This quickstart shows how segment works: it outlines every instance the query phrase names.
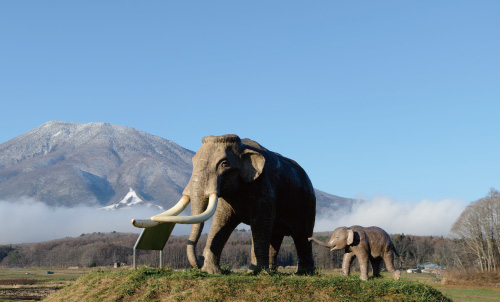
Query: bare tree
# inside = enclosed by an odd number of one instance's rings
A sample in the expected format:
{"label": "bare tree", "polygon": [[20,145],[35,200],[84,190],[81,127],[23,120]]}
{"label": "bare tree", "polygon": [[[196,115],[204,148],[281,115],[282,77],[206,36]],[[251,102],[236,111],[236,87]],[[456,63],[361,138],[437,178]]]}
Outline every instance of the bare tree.
{"label": "bare tree", "polygon": [[466,251],[475,256],[476,260],[475,266],[481,271],[490,271],[495,270],[500,261],[500,194],[496,189],[491,189],[488,195],[470,204],[462,213],[452,227],[451,232],[458,236]]}

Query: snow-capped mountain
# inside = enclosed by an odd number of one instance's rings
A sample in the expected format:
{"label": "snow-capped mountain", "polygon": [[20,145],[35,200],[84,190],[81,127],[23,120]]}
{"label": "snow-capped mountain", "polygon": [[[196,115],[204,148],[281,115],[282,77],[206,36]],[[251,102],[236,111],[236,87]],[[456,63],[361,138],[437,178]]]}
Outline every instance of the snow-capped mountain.
{"label": "snow-capped mountain", "polygon": [[[54,206],[97,205],[107,210],[125,208],[142,204],[168,209],[178,201],[191,176],[193,151],[188,150],[171,141],[129,127],[113,125],[105,123],[90,123],[86,124],[55,121],[51,121],[31,131],[4,143],[0,144],[0,201],[17,201],[27,197]],[[329,210],[350,209],[354,200],[340,197],[316,190],[318,214],[325,213]]]}
{"label": "snow-capped mountain", "polygon": [[94,206],[98,205],[103,206],[118,203],[132,187],[144,201],[157,203],[166,209],[178,201],[191,175],[192,165],[191,159],[195,152],[185,149],[173,142],[129,127],[113,125],[105,123],[91,123],[85,124],[56,121],[51,121],[31,131],[4,143],[0,144],[0,200],[15,201],[28,197],[53,206],[73,206],[80,204]]}
{"label": "snow-capped mountain", "polygon": [[131,188],[129,188],[129,191],[123,199],[117,203],[107,206],[99,208],[102,210],[117,210],[123,208],[127,208],[135,206],[140,206],[155,207],[162,211],[165,209],[161,206],[150,202],[146,202],[139,197],[135,191]]}

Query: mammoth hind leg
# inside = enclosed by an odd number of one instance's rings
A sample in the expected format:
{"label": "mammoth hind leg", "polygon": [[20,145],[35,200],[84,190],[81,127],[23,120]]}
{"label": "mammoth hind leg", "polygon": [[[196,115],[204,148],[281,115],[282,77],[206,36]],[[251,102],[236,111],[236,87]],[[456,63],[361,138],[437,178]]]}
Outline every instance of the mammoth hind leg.
{"label": "mammoth hind leg", "polygon": [[315,269],[313,256],[312,249],[312,242],[308,240],[309,235],[305,234],[291,234],[294,241],[297,252],[298,262],[297,274],[308,274],[313,273]]}
{"label": "mammoth hind leg", "polygon": [[276,230],[275,229],[271,237],[271,240],[269,248],[269,269],[272,270],[277,270],[277,258],[283,239],[284,235]]}
{"label": "mammoth hind leg", "polygon": [[400,271],[395,269],[394,267],[393,260],[394,257],[392,251],[388,252],[387,252],[384,257],[384,262],[387,269],[393,276],[393,277],[395,280],[399,280],[400,276]]}

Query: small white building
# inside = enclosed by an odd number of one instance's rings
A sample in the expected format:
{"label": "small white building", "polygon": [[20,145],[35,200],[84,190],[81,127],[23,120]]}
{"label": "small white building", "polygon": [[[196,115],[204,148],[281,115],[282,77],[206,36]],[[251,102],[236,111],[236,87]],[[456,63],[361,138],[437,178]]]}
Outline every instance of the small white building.
{"label": "small white building", "polygon": [[407,273],[420,273],[423,272],[419,269],[409,269],[408,268]]}

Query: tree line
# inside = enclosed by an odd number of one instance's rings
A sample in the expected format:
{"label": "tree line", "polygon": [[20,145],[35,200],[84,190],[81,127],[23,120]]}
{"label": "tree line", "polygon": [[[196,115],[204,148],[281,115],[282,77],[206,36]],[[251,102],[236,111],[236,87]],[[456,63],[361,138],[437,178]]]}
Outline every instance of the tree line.
{"label": "tree line", "polygon": [[[133,246],[138,237],[137,234],[115,233],[103,233],[83,234],[79,237],[62,239],[40,243],[0,246],[0,266],[9,267],[81,267],[110,266],[119,261],[124,264],[131,264],[133,260]],[[446,258],[448,246],[454,244],[453,240],[445,238],[435,238],[428,236],[415,236],[399,234],[392,236],[394,242],[401,255],[401,259],[396,258],[396,266],[401,267],[414,267],[420,263],[431,262],[449,266],[451,262]],[[251,237],[250,231],[240,230],[235,230],[225,246],[222,254],[221,265],[237,268],[245,268],[250,265]],[[186,253],[187,236],[171,236],[163,251],[163,264],[175,269],[190,268]],[[313,244],[313,250],[316,266],[320,269],[333,269],[341,267],[343,251],[333,252],[326,248]],[[292,237],[285,237],[277,259],[278,265],[284,267],[297,265],[297,256]],[[157,266],[159,262],[159,251],[137,250],[137,265]],[[204,234],[200,239],[196,254],[201,255],[208,235]],[[329,232],[315,233],[315,236],[321,240],[325,240],[330,236]]]}

